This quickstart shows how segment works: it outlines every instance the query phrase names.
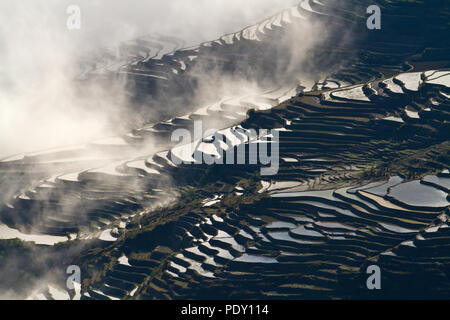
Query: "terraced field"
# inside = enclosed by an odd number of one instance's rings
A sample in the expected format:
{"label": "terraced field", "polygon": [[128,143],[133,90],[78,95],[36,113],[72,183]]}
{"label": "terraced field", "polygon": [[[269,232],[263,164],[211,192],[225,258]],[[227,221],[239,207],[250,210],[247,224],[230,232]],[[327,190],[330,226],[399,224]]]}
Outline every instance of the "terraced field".
{"label": "terraced field", "polygon": [[[190,49],[180,49],[181,44],[165,39],[173,47],[146,39],[135,40],[139,44],[118,68],[98,66],[83,73],[83,81],[94,81],[99,75],[126,74],[138,99],[153,95],[156,109],[174,101],[175,97],[162,97],[162,91],[168,90],[186,98],[188,109],[182,114],[161,113],[161,121],[141,126],[122,136],[98,140],[86,145],[11,157],[0,162],[2,184],[20,178],[20,183],[2,196],[1,222],[23,234],[45,235],[46,242],[73,244],[100,238],[66,260],[82,268],[83,280],[80,289],[69,292],[62,288],[65,280],[39,292],[34,298],[129,299],[234,299],[395,298],[449,298],[449,187],[450,44],[447,36],[450,12],[437,2],[375,1],[383,11],[383,30],[374,32],[365,29],[365,10],[369,4],[362,1],[303,0],[300,4],[243,30]],[[217,97],[216,102],[197,107],[188,91],[197,89],[195,84],[200,70],[243,75],[258,80],[261,90],[248,96]],[[314,47],[307,62],[292,68],[284,57],[284,40],[312,21],[326,21],[328,28],[318,30],[325,40]],[[253,152],[274,144],[279,148],[279,171],[274,175],[261,177],[259,164],[212,165],[175,161],[195,158],[213,158],[226,163],[229,150],[245,150],[245,159],[250,159]],[[186,129],[194,134],[196,121],[202,121],[204,129],[217,129],[216,133],[200,136],[192,145],[176,146],[170,136],[175,129]],[[369,291],[366,286],[366,268],[377,264],[382,270],[383,290]],[[245,135],[253,129],[276,129],[278,140],[269,134]],[[314,81],[305,81],[306,75],[316,70]]]}
{"label": "terraced field", "polygon": [[[384,297],[440,297],[447,294],[447,225],[449,202],[448,192],[450,181],[449,173],[448,132],[443,137],[441,129],[445,122],[433,117],[434,126],[425,115],[445,109],[449,102],[443,86],[429,83],[433,77],[431,72],[415,75],[416,88],[399,80],[414,77],[407,73],[394,77],[399,89],[408,86],[417,96],[405,104],[416,106],[418,117],[409,117],[405,108],[385,110],[377,100],[390,101],[390,97],[381,84],[378,94],[365,90],[355,97],[354,88],[306,93],[268,112],[257,113],[242,124],[252,127],[264,118],[274,124],[292,121],[280,131],[280,172],[260,183],[262,190],[249,186],[249,168],[233,168],[227,171],[231,176],[199,191],[207,199],[181,208],[176,207],[160,213],[188,212],[161,227],[175,237],[171,241],[163,240],[152,252],[142,248],[136,249],[135,243],[151,237],[152,243],[158,244],[153,235],[155,231],[143,232],[133,239],[124,238],[122,246],[124,252],[106,273],[101,286],[93,284],[86,292],[84,298],[126,297],[157,298],[294,298],[371,297],[364,282],[365,268],[375,263],[383,269]],[[176,168],[166,160],[165,166],[170,167],[176,176],[189,176],[184,170],[193,170],[190,166]],[[382,139],[385,135],[399,137],[403,130],[409,133],[399,141]],[[349,111],[334,108],[336,104],[345,104],[338,99],[341,94]],[[438,172],[416,180],[424,172]],[[395,169],[403,175],[388,177]],[[440,109],[432,111],[430,100]],[[357,110],[360,119],[352,119]],[[294,121],[292,113],[301,118]],[[427,135],[422,133],[428,127]],[[368,83],[365,89],[374,84]]]}

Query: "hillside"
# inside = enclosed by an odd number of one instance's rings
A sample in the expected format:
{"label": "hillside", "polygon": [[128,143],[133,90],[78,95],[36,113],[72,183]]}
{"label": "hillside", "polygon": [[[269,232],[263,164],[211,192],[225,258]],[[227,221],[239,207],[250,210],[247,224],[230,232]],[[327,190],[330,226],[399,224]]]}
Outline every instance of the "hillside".
{"label": "hillside", "polygon": [[[450,113],[450,42],[448,36],[450,9],[439,1],[362,1],[302,0],[300,4],[237,32],[186,50],[170,39],[138,39],[126,48],[126,61],[98,62],[95,68],[85,70],[79,82],[112,81],[125,76],[130,96],[141,109],[135,112],[151,111],[128,133],[83,145],[14,156],[0,160],[0,222],[1,229],[38,244],[18,245],[18,249],[0,251],[6,258],[20,255],[21,271],[1,274],[0,287],[10,287],[13,279],[46,277],[49,269],[55,273],[48,285],[64,288],[66,276],[57,265],[80,265],[83,274],[81,292],[58,289],[74,298],[89,299],[262,299],[449,298],[449,263]],[[275,143],[280,156],[276,174],[261,175],[263,165],[250,163],[254,150],[271,149]],[[177,128],[194,134],[198,122],[215,133],[202,135],[193,144],[179,145],[170,138]],[[383,291],[370,291],[366,289],[367,266],[378,265],[382,271]],[[382,10],[382,30],[366,29],[366,8],[375,2]],[[234,96],[210,89],[254,84],[256,89]],[[53,299],[58,297],[44,284],[34,297]],[[242,165],[227,155],[230,150],[245,150]],[[218,163],[211,165],[187,160],[213,158]],[[40,254],[49,264],[35,265],[35,257]],[[18,284],[18,295],[27,291]],[[7,247],[15,243],[1,241]]]}

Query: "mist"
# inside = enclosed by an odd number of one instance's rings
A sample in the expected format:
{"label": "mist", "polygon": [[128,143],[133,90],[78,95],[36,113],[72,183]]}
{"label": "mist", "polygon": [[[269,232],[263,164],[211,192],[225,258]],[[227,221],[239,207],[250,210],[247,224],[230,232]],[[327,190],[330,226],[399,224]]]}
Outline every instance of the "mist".
{"label": "mist", "polygon": [[[276,86],[293,88],[296,84],[304,81],[313,82],[320,79],[320,72],[316,69],[314,48],[330,37],[325,31],[326,27],[316,21],[304,21],[300,27],[295,23],[285,26],[287,33],[282,36],[276,32],[266,35],[271,39],[249,47],[257,53],[264,50],[264,54],[252,54],[236,59],[226,65],[219,60],[211,64],[208,58],[196,63],[189,72],[185,93],[165,92],[171,99],[166,106],[163,101],[144,101],[155,98],[150,95],[144,97],[143,105],[136,106],[128,91],[129,83],[126,78],[114,77],[114,81],[79,81],[84,68],[104,53],[118,51],[120,44],[146,35],[175,37],[180,48],[188,48],[255,24],[285,9],[298,4],[299,0],[155,0],[151,1],[87,0],[72,1],[60,0],[27,0],[9,3],[0,1],[0,159],[14,154],[31,152],[86,143],[103,138],[122,134],[140,124],[134,120],[138,117],[161,122],[161,109],[171,114],[182,115],[228,97],[250,96]],[[38,180],[63,173],[66,167],[43,169],[37,177],[20,177],[16,173],[0,177],[0,193],[6,201],[14,197],[34,179]],[[104,155],[106,165],[148,155],[158,151],[158,142],[148,139],[141,150]],[[68,30],[68,5],[78,5],[81,11],[81,29]],[[61,212],[72,212],[79,209],[81,200],[60,198]],[[220,118],[208,120],[204,127],[220,129],[229,124]],[[142,188],[139,179],[129,178],[128,188],[138,191]],[[41,259],[43,265],[47,265],[49,260],[59,263],[61,256],[52,254]],[[152,187],[162,189],[175,184],[169,178]],[[42,283],[24,284],[24,291],[38,290]],[[11,256],[7,267],[28,264]],[[43,285],[56,279],[49,272],[41,278]],[[47,212],[44,206],[42,214],[32,223],[38,225]],[[29,262],[42,254],[31,250]],[[196,80],[194,90],[190,91],[190,79]],[[15,292],[7,292],[1,298],[15,296]],[[161,199],[155,205],[164,205],[169,199]],[[81,249],[76,247],[75,253],[68,253],[64,257],[77,253]],[[73,171],[87,168],[73,167]]]}
{"label": "mist", "polygon": [[[91,84],[82,88],[74,79],[80,74],[79,63],[98,49],[118,46],[121,42],[145,35],[163,35],[181,38],[186,47],[217,38],[224,34],[241,29],[294,4],[298,0],[251,0],[245,1],[231,0],[177,0],[165,1],[161,0],[143,1],[96,0],[90,1],[25,0],[17,2],[4,1],[0,3],[0,158],[14,154],[82,143],[98,138],[118,134],[124,126],[128,100],[123,89],[124,83],[116,82],[114,88]],[[69,5],[78,5],[81,10],[81,29],[69,30],[66,25],[69,15],[66,11]]]}

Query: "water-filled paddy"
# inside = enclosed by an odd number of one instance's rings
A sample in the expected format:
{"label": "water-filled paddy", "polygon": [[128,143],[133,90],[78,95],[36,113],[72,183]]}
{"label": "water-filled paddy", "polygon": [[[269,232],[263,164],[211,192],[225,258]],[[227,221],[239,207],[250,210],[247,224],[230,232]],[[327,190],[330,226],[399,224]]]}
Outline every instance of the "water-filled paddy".
{"label": "water-filled paddy", "polygon": [[391,188],[388,195],[394,199],[400,202],[409,206],[418,207],[444,208],[450,205],[449,201],[446,199],[448,195],[447,193],[441,190],[422,184],[418,181],[414,181],[400,184]]}

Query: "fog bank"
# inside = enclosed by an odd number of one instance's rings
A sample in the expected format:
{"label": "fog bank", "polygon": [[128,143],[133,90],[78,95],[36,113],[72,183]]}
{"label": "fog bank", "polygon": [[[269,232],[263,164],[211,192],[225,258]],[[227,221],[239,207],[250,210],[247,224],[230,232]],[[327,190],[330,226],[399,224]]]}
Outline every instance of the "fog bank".
{"label": "fog bank", "polygon": [[[73,80],[78,74],[78,60],[101,48],[116,46],[124,41],[148,34],[173,36],[182,39],[186,46],[217,38],[223,34],[241,29],[296,3],[296,0],[249,0],[245,1],[231,0],[157,0],[147,1],[93,0],[66,1],[54,0],[25,0],[13,2],[0,1],[0,158],[8,155],[86,142],[98,137],[116,134],[128,102],[119,82],[115,88],[106,89],[96,85],[81,90]],[[69,15],[66,11],[69,5],[77,5],[81,11],[81,29],[69,30],[66,25]]]}

